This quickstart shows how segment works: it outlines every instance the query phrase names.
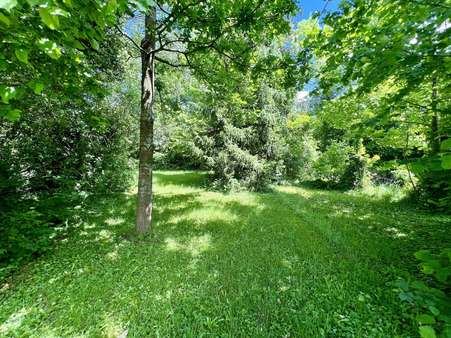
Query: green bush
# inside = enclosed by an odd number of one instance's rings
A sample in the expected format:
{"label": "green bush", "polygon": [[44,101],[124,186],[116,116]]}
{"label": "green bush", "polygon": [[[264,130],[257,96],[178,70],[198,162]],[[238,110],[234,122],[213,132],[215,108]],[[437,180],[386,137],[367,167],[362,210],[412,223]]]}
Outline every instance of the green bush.
{"label": "green bush", "polygon": [[451,248],[442,250],[441,254],[434,254],[426,250],[418,251],[415,255],[417,259],[421,261],[420,265],[422,276],[422,280],[413,279],[409,280],[401,279],[395,283],[399,291],[399,296],[402,301],[408,303],[414,313],[419,326],[419,333],[422,338],[433,338],[437,336],[447,338],[451,336]]}
{"label": "green bush", "polygon": [[310,115],[300,115],[295,119],[288,121],[288,132],[286,136],[287,150],[284,160],[287,178],[296,179],[302,181],[310,181],[314,179],[313,163],[318,159],[318,144],[309,131],[309,127]]}
{"label": "green bush", "polygon": [[34,256],[47,250],[51,242],[50,236],[53,232],[51,225],[41,213],[35,210],[32,209],[28,210],[15,210],[7,212],[0,212],[0,279]]}
{"label": "green bush", "polygon": [[411,166],[413,171],[418,178],[419,183],[417,187],[417,191],[420,199],[424,205],[446,212],[450,212],[451,208],[451,164],[449,167],[443,164],[443,156],[438,155],[431,157],[426,157],[415,162]]}
{"label": "green bush", "polygon": [[350,155],[352,152],[352,148],[342,142],[338,142],[332,144],[323,152],[318,157],[313,166],[316,178],[328,187],[339,187],[345,174],[347,173],[350,162]]}

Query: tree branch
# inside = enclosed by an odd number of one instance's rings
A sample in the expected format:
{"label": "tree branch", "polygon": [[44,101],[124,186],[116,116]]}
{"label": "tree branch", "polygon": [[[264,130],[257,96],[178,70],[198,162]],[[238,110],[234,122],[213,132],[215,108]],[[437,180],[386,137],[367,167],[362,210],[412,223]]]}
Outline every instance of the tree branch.
{"label": "tree branch", "polygon": [[119,26],[115,25],[114,27],[118,30],[119,33],[133,43],[134,46],[142,52],[146,53],[147,55],[147,51],[145,50],[139,45],[128,35],[121,30]]}
{"label": "tree branch", "polygon": [[181,63],[175,64],[169,61],[156,56],[153,58],[158,61],[167,65],[177,68],[185,67],[189,67],[189,65],[187,64],[179,64]]}

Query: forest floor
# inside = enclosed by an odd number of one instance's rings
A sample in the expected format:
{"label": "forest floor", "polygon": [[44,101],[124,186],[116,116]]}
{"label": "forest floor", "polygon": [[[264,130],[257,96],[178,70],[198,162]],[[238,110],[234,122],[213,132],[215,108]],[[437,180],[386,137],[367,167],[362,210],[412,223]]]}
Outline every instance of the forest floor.
{"label": "forest floor", "polygon": [[77,210],[77,217],[71,220],[71,231],[49,252],[30,264],[0,288],[0,336],[32,337],[116,337],[127,330],[129,337],[227,336],[231,337],[288,336],[313,337],[383,337],[417,335],[415,324],[389,283],[409,272],[417,271],[413,253],[419,249],[441,247],[451,244],[450,218],[416,210],[401,204],[338,192],[329,192],[290,186],[275,187],[272,193],[222,193],[204,189],[205,174],[193,172],[156,172],[153,236],[139,240],[130,235],[134,221],[135,193],[89,197]]}

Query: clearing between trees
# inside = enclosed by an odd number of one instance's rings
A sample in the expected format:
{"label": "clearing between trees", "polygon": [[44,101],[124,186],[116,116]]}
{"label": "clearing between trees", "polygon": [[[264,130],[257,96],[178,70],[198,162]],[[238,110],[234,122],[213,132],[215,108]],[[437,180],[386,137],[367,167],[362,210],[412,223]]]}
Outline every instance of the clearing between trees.
{"label": "clearing between trees", "polygon": [[445,247],[451,245],[450,217],[418,211],[405,205],[365,196],[339,192],[315,190],[292,186],[279,186],[269,193],[222,193],[205,189],[206,173],[185,171],[160,171],[155,174],[154,227],[152,237],[134,238],[136,192],[88,197],[79,205],[56,246],[46,254],[28,265],[0,288],[0,336],[31,337],[65,336],[90,337],[116,337],[127,332],[129,337],[164,336],[236,336],[366,337],[413,336],[417,331],[417,326],[394,290],[393,281],[416,269],[417,262],[412,254],[423,247]]}

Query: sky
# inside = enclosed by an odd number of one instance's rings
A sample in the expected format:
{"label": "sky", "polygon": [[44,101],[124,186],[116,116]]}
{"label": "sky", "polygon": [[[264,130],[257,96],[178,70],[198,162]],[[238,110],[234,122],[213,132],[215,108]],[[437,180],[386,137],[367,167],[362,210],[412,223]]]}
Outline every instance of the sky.
{"label": "sky", "polygon": [[[327,1],[321,0],[297,0],[298,6],[302,11],[295,17],[294,21],[297,22],[301,20],[306,19],[312,14],[316,11],[322,11]],[[341,0],[330,0],[327,4],[326,10],[336,10]]]}

